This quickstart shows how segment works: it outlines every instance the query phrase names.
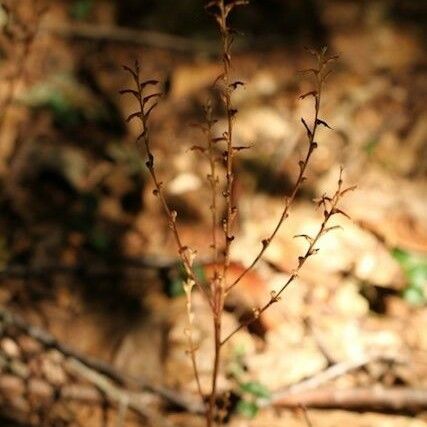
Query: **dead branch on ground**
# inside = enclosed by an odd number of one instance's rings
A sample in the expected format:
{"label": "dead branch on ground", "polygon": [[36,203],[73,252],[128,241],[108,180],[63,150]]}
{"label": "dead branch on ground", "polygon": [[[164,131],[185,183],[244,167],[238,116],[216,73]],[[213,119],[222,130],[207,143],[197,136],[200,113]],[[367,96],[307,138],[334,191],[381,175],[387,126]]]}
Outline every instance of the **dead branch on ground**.
{"label": "dead branch on ground", "polygon": [[360,409],[398,411],[418,410],[427,408],[427,389],[418,388],[400,387],[383,388],[381,387],[366,387],[362,388],[342,389],[329,388],[325,388],[313,390],[307,390],[300,393],[291,394],[284,396],[273,404],[276,406],[285,407],[299,407],[302,405],[306,407],[325,408],[341,408],[349,410]]}
{"label": "dead branch on ground", "polygon": [[202,409],[198,403],[188,398],[182,393],[175,392],[160,385],[150,383],[142,378],[136,378],[118,371],[118,370],[108,363],[99,359],[82,354],[71,347],[58,341],[55,337],[45,330],[36,326],[28,324],[25,320],[9,311],[3,307],[0,307],[0,321],[7,325],[11,325],[24,332],[48,348],[57,350],[63,355],[77,362],[80,367],[84,366],[98,375],[101,375],[117,383],[123,388],[136,391],[146,391],[158,395],[170,403],[193,413],[200,412]]}

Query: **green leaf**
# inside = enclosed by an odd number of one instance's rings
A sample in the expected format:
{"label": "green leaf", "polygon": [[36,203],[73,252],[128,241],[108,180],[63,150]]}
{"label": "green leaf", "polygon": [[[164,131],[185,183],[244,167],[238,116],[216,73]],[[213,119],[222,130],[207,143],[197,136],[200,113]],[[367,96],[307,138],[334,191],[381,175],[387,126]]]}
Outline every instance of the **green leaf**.
{"label": "green leaf", "polygon": [[69,73],[57,73],[50,76],[32,87],[20,96],[19,101],[28,106],[37,110],[44,109],[48,109],[52,114],[57,125],[61,127],[75,127],[87,123],[95,123],[112,126],[115,119],[114,112],[105,105],[96,94],[89,87],[84,85],[77,77]]}
{"label": "green leaf", "polygon": [[407,280],[407,286],[403,293],[403,297],[409,304],[420,305],[427,303],[427,257],[420,254],[413,253],[397,248],[392,251],[393,257],[398,261],[402,268]]}
{"label": "green leaf", "polygon": [[260,398],[264,398],[268,399],[271,395],[270,391],[263,385],[261,383],[254,381],[244,383],[240,384],[240,387],[242,391],[253,395]]}
{"label": "green leaf", "polygon": [[183,286],[183,281],[181,277],[177,277],[172,280],[169,284],[167,288],[167,294],[172,298],[176,298],[185,294]]}
{"label": "green leaf", "polygon": [[242,359],[247,353],[247,349],[244,343],[239,343],[233,346],[233,357],[237,359],[240,363],[243,363]]}
{"label": "green leaf", "polygon": [[425,269],[427,269],[427,256],[419,254],[410,252],[397,248],[392,251],[392,255],[401,265],[406,271],[416,267],[422,266]]}
{"label": "green leaf", "polygon": [[194,267],[194,272],[196,277],[201,283],[205,283],[206,281],[206,277],[204,269],[202,265],[200,264],[196,264]]}
{"label": "green leaf", "polygon": [[369,141],[368,141],[363,148],[366,153],[370,156],[374,153],[375,150],[379,143],[379,140],[377,139],[373,139]]}
{"label": "green leaf", "polygon": [[[183,282],[185,282],[187,278],[187,274],[184,266],[181,262],[178,266],[177,271],[174,271],[170,274],[166,284],[166,292],[169,297],[175,298],[181,296],[185,294],[183,286]],[[193,269],[195,276],[200,283],[205,283],[206,279],[204,271],[203,266],[199,264],[195,264]]]}
{"label": "green leaf", "polygon": [[95,227],[90,234],[89,239],[89,241],[92,247],[97,251],[101,253],[104,253],[108,251],[111,245],[111,240],[107,233],[102,229],[97,227]]}
{"label": "green leaf", "polygon": [[422,290],[413,287],[409,287],[403,291],[403,298],[409,303],[413,305],[423,305],[426,301],[425,295],[424,294]]}
{"label": "green leaf", "polygon": [[71,14],[73,18],[80,21],[86,19],[89,15],[90,14],[93,7],[93,0],[75,0],[71,7]]}
{"label": "green leaf", "polygon": [[394,258],[402,265],[406,264],[410,258],[410,257],[409,253],[401,249],[397,248],[394,248],[391,253]]}
{"label": "green leaf", "polygon": [[418,264],[408,270],[407,274],[409,281],[410,286],[427,292],[427,264]]}
{"label": "green leaf", "polygon": [[257,415],[259,411],[259,407],[257,406],[255,402],[253,402],[245,400],[240,400],[237,405],[236,409],[239,414],[247,418],[253,419],[251,418],[253,418]]}

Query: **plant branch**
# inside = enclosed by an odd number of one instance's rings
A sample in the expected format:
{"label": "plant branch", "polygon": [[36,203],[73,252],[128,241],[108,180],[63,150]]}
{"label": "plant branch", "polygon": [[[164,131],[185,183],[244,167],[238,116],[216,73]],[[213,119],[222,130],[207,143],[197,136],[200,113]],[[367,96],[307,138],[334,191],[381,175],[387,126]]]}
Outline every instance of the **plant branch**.
{"label": "plant branch", "polygon": [[147,158],[146,164],[155,187],[153,193],[159,200],[167,219],[176,243],[178,252],[188,277],[184,284],[184,289],[187,301],[187,308],[188,328],[186,331],[189,347],[188,353],[190,357],[192,367],[196,381],[198,392],[203,404],[204,400],[204,396],[201,385],[196,356],[197,346],[194,341],[192,332],[193,328],[194,313],[192,311],[192,290],[194,286],[198,287],[210,307],[214,310],[214,302],[204,286],[200,282],[196,276],[193,267],[194,260],[196,256],[196,251],[183,244],[178,228],[176,220],[177,216],[177,212],[170,208],[163,190],[163,186],[157,175],[154,165],[154,157],[151,147],[148,122],[151,113],[157,105],[158,99],[163,93],[152,93],[148,95],[144,94],[144,89],[148,86],[156,86],[159,82],[155,80],[140,81],[140,66],[136,60],[134,68],[124,67],[131,75],[135,83],[136,89],[127,89],[120,92],[123,94],[129,94],[134,96],[137,100],[139,105],[139,110],[129,115],[128,120],[129,121],[135,118],[139,119],[143,130],[137,140],[144,143]]}
{"label": "plant branch", "polygon": [[196,252],[187,246],[183,244],[176,221],[177,217],[177,212],[169,207],[163,188],[163,184],[158,177],[154,165],[154,156],[151,149],[151,145],[148,122],[151,113],[157,105],[158,98],[162,96],[160,92],[147,95],[144,92],[148,86],[156,86],[159,82],[155,80],[140,81],[140,64],[135,60],[134,70],[126,66],[123,68],[130,73],[133,78],[135,85],[135,89],[126,89],[119,92],[122,94],[128,94],[132,95],[137,99],[139,106],[138,110],[128,116],[127,121],[138,119],[142,127],[142,131],[137,140],[142,141],[145,148],[147,157],[146,164],[155,187],[153,194],[159,198],[162,207],[167,217],[169,226],[176,242],[178,252],[186,272],[189,278],[198,288],[204,296],[207,302],[211,305],[211,300],[206,290],[197,278],[193,268],[193,264]]}
{"label": "plant branch", "polygon": [[211,245],[213,257],[214,269],[214,273],[211,282],[211,292],[214,293],[214,287],[218,284],[219,276],[218,265],[219,259],[217,234],[218,216],[218,205],[217,200],[219,179],[217,173],[214,142],[212,128],[215,122],[212,117],[212,108],[210,102],[205,106],[205,116],[207,127],[205,131],[207,140],[207,154],[209,161],[209,166],[210,170],[207,178],[210,186],[211,196],[211,203],[210,207],[211,215]]}
{"label": "plant branch", "polygon": [[338,187],[333,197],[324,196],[317,201],[318,206],[321,206],[325,209],[323,213],[324,217],[323,221],[314,237],[305,236],[309,242],[309,246],[305,253],[298,258],[298,266],[292,273],[289,278],[278,291],[272,291],[269,301],[262,307],[253,310],[253,314],[250,318],[243,322],[225,338],[222,340],[221,345],[223,345],[234,335],[240,330],[258,319],[270,306],[279,301],[282,294],[289,285],[297,278],[302,267],[311,256],[315,255],[319,251],[315,247],[321,236],[332,230],[334,227],[327,228],[330,219],[337,214],[347,215],[337,207],[339,202],[344,194],[353,189],[354,188],[349,188],[342,190],[342,170],[341,168],[338,183]]}
{"label": "plant branch", "polygon": [[246,274],[252,270],[261,259],[284,222],[289,217],[289,210],[295,199],[301,186],[306,179],[304,175],[313,153],[317,147],[317,143],[315,142],[316,134],[319,125],[323,124],[329,127],[324,121],[319,119],[321,95],[326,76],[325,71],[325,67],[328,62],[336,57],[328,58],[325,56],[326,50],[322,50],[321,54],[316,54],[318,64],[318,68],[313,70],[315,78],[316,89],[308,93],[301,96],[300,99],[304,99],[308,96],[314,96],[314,121],[311,130],[304,119],[301,120],[307,132],[308,144],[307,152],[304,159],[299,162],[300,170],[293,188],[290,195],[286,197],[284,207],[278,221],[271,234],[267,238],[262,241],[262,246],[259,252],[245,270],[228,286],[226,291],[228,292],[236,286]]}
{"label": "plant branch", "polygon": [[[222,221],[224,237],[224,254],[222,262],[222,272],[220,276],[216,262],[213,280],[211,284],[213,291],[213,318],[214,340],[214,356],[212,374],[211,389],[206,416],[207,427],[214,425],[217,391],[217,381],[219,373],[221,354],[222,315],[223,313],[228,270],[230,263],[230,250],[234,237],[232,233],[233,225],[237,210],[233,203],[234,172],[233,167],[234,150],[233,145],[233,123],[237,110],[233,109],[232,102],[232,93],[239,85],[231,82],[231,47],[233,43],[232,31],[228,25],[228,16],[235,7],[248,2],[240,0],[232,0],[227,3],[223,0],[216,0],[208,2],[206,9],[213,8],[213,15],[217,23],[221,38],[222,46],[222,61],[223,67],[222,74],[217,78],[216,83],[220,83],[220,93],[227,119],[227,129],[220,138],[226,142],[226,148],[223,154],[226,182],[223,194],[225,201],[225,216]],[[209,155],[211,163],[211,179],[214,184],[212,188],[213,198],[212,209],[214,213],[212,218],[213,222],[213,233],[216,233],[216,184],[213,153],[212,148],[212,139],[209,140]],[[216,249],[216,236],[213,244]]]}

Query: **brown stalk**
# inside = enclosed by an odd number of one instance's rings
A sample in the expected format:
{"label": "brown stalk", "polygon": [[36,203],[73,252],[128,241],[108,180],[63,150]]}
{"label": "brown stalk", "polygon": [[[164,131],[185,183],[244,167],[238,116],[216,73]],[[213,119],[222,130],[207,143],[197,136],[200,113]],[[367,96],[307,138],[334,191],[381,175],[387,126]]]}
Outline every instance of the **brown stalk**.
{"label": "brown stalk", "polygon": [[290,284],[297,278],[300,271],[303,266],[309,258],[317,253],[318,249],[315,247],[321,236],[337,227],[327,227],[330,219],[335,215],[340,214],[347,215],[337,207],[339,202],[345,193],[354,188],[350,188],[342,190],[342,173],[343,171],[341,167],[338,183],[338,187],[332,198],[324,196],[318,201],[318,205],[324,207],[324,218],[320,226],[318,231],[314,237],[304,236],[310,241],[309,246],[305,253],[298,258],[298,265],[289,278],[277,292],[273,291],[270,298],[267,303],[263,306],[254,310],[253,316],[241,324],[225,338],[222,340],[221,345],[225,344],[228,340],[240,330],[259,318],[269,307],[280,300],[281,295]]}
{"label": "brown stalk", "polygon": [[234,0],[227,3],[223,0],[215,0],[208,3],[206,7],[209,11],[212,7],[212,13],[217,23],[220,33],[222,44],[222,61],[223,67],[222,74],[218,77],[217,82],[222,84],[220,91],[227,119],[227,130],[222,134],[226,144],[226,149],[224,153],[226,185],[223,194],[226,205],[225,217],[222,221],[224,236],[224,255],[222,263],[222,274],[214,279],[213,286],[213,318],[214,340],[214,355],[211,391],[209,398],[206,419],[208,427],[214,426],[217,390],[217,380],[219,373],[221,353],[222,316],[226,291],[227,275],[230,262],[230,249],[234,237],[232,233],[233,223],[238,209],[233,205],[233,184],[234,180],[233,167],[234,150],[233,145],[233,123],[237,110],[233,109],[231,96],[237,85],[231,81],[231,47],[233,43],[232,31],[228,25],[228,16],[236,6],[247,4],[245,0]]}
{"label": "brown stalk", "polygon": [[[186,331],[189,343],[189,353],[199,393],[203,401],[205,396],[201,387],[196,357],[197,346],[192,337],[193,314],[191,304],[192,287],[197,286],[207,301],[212,312],[214,349],[210,391],[207,396],[205,407],[205,419],[207,427],[212,427],[217,424],[217,382],[219,374],[222,346],[227,342],[240,330],[254,321],[273,304],[277,302],[285,290],[298,276],[299,272],[309,257],[317,253],[316,245],[320,237],[336,227],[328,227],[329,220],[335,215],[340,214],[347,215],[338,208],[339,199],[351,189],[342,189],[342,169],[338,182],[338,188],[332,197],[323,196],[317,203],[324,209],[324,218],[315,237],[304,235],[309,244],[308,249],[298,260],[298,265],[289,278],[277,292],[273,292],[269,300],[261,307],[255,310],[253,316],[244,322],[227,336],[222,339],[222,318],[226,296],[256,264],[260,260],[288,216],[290,208],[301,186],[306,179],[305,173],[313,153],[317,146],[315,139],[319,125],[330,127],[319,117],[322,87],[328,74],[326,65],[334,58],[327,58],[325,48],[320,53],[312,52],[317,58],[317,68],[307,70],[315,75],[315,90],[301,96],[302,99],[311,95],[314,99],[314,123],[310,128],[305,120],[301,119],[307,133],[308,147],[304,159],[299,162],[300,170],[290,195],[286,198],[284,207],[278,222],[269,237],[262,241],[262,249],[251,263],[232,284],[227,284],[227,275],[230,263],[230,249],[234,239],[233,225],[237,210],[233,200],[234,168],[234,154],[244,147],[233,147],[233,128],[237,110],[233,109],[232,98],[233,92],[244,83],[231,80],[231,47],[233,43],[233,31],[228,25],[228,17],[236,6],[247,4],[247,0],[213,0],[208,3],[206,7],[216,20],[220,33],[222,44],[222,72],[215,82],[219,89],[227,121],[226,129],[219,138],[213,138],[213,126],[216,122],[212,117],[212,111],[209,102],[205,108],[205,125],[200,126],[206,137],[206,146],[193,146],[192,150],[199,151],[207,157],[209,164],[209,172],[207,176],[211,194],[211,248],[213,253],[214,269],[213,276],[209,278],[209,286],[205,287],[197,280],[193,268],[194,251],[183,245],[176,223],[177,213],[169,207],[163,191],[163,186],[157,175],[154,165],[154,158],[151,148],[148,124],[150,114],[157,104],[157,98],[162,94],[156,93],[146,96],[143,90],[148,86],[155,85],[159,82],[152,80],[141,82],[139,76],[139,66],[136,62],[134,69],[124,67],[133,77],[137,90],[128,89],[121,92],[133,95],[139,102],[139,110],[129,116],[128,120],[139,119],[142,126],[142,132],[138,140],[144,143],[147,158],[146,165],[149,171],[155,187],[154,193],[159,199],[167,218],[188,277],[183,286],[187,297],[187,310],[189,327]],[[223,155],[225,174],[225,187],[222,194],[225,200],[225,213],[221,222],[224,236],[223,254],[221,258],[217,230],[220,220],[218,208],[219,182],[215,144],[225,142]]]}
{"label": "brown stalk", "polygon": [[313,427],[313,423],[311,421],[310,417],[309,417],[307,408],[303,405],[301,404],[299,407],[303,416],[303,418],[307,426],[308,427]]}
{"label": "brown stalk", "polygon": [[153,93],[149,95],[145,95],[145,89],[149,86],[156,86],[159,82],[156,80],[148,80],[141,82],[140,77],[140,64],[136,61],[133,69],[125,66],[124,69],[130,73],[134,80],[136,89],[126,89],[119,92],[122,94],[131,94],[137,99],[139,106],[138,111],[128,116],[127,120],[128,122],[134,119],[139,119],[142,126],[142,133],[138,136],[138,141],[142,141],[145,147],[147,159],[145,164],[152,178],[155,188],[153,194],[158,197],[168,220],[168,224],[173,234],[177,246],[178,252],[188,276],[198,287],[207,300],[210,301],[209,295],[195,275],[193,267],[193,263],[196,253],[187,246],[183,244],[176,222],[177,212],[169,207],[163,189],[163,183],[158,179],[154,164],[154,156],[152,152],[150,138],[148,122],[151,113],[157,105],[157,100],[162,94],[161,92]]}
{"label": "brown stalk", "polygon": [[191,294],[193,285],[197,286],[204,296],[209,305],[212,306],[212,301],[207,291],[197,278],[193,268],[193,263],[196,252],[183,244],[176,222],[177,212],[169,207],[163,190],[162,183],[158,178],[154,165],[154,156],[151,149],[148,121],[151,113],[157,105],[157,100],[163,94],[159,92],[145,95],[145,89],[149,86],[156,86],[159,82],[155,80],[148,80],[141,82],[140,77],[140,67],[138,62],[135,62],[134,70],[128,67],[123,68],[131,74],[135,83],[136,89],[127,89],[120,92],[123,94],[131,94],[137,99],[139,106],[138,111],[129,115],[128,121],[138,118],[142,126],[142,132],[138,138],[138,141],[142,140],[145,147],[147,158],[146,165],[152,178],[155,188],[153,194],[158,197],[168,220],[169,227],[172,231],[180,257],[184,266],[188,279],[184,287],[187,297],[187,306],[189,327],[186,333],[189,343],[189,348],[188,353],[190,356],[199,394],[202,400],[204,395],[201,386],[196,357],[197,346],[194,342],[192,334],[192,321]]}
{"label": "brown stalk", "polygon": [[217,171],[215,150],[213,132],[213,126],[216,122],[212,117],[212,108],[209,101],[205,107],[205,118],[207,126],[206,128],[202,128],[206,134],[207,142],[207,155],[210,169],[207,178],[210,187],[211,197],[211,203],[210,207],[211,215],[211,245],[214,267],[214,274],[210,281],[211,283],[211,290],[214,294],[214,288],[219,279],[219,273],[218,269],[219,259],[219,252],[217,235],[218,215],[218,205],[217,201],[219,180]]}
{"label": "brown stalk", "polygon": [[322,124],[327,126],[326,122],[319,120],[320,104],[322,88],[326,78],[325,67],[328,62],[332,59],[325,56],[326,50],[324,49],[320,54],[316,53],[318,64],[318,68],[310,70],[314,73],[316,86],[316,90],[310,92],[299,97],[303,99],[308,96],[313,96],[315,100],[314,105],[314,120],[312,129],[309,129],[306,121],[302,118],[302,122],[307,131],[308,145],[307,152],[303,160],[299,161],[300,171],[290,195],[285,198],[285,205],[277,223],[272,232],[267,238],[262,241],[262,246],[259,252],[249,266],[227,287],[226,292],[228,292],[236,286],[246,274],[252,270],[260,260],[270,245],[272,241],[289,215],[289,210],[300,188],[305,180],[304,175],[313,153],[317,147],[315,140],[317,130],[319,125]]}

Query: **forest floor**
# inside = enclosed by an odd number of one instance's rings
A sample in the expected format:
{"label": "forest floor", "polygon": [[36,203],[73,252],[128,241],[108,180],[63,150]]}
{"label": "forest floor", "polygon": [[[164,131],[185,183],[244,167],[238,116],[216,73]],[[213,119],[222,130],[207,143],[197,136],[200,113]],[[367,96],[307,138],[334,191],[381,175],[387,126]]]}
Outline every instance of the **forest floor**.
{"label": "forest floor", "polygon": [[[213,95],[218,132],[226,121],[210,88],[221,69],[214,55],[105,41],[88,41],[57,28],[71,28],[60,2],[49,12],[26,60],[27,76],[17,83],[16,99],[0,124],[2,147],[0,151],[1,206],[0,225],[0,413],[14,425],[202,426],[194,380],[184,332],[187,320],[181,270],[166,219],[162,216],[135,140],[141,129],[123,119],[137,108],[132,100],[118,93],[132,83],[121,67],[140,58],[143,76],[162,80],[165,94],[151,119],[156,162],[187,246],[198,249],[198,273],[202,279],[210,274],[209,209],[205,160],[192,146],[200,144],[202,134],[192,124],[203,121],[203,103]],[[334,222],[342,228],[327,234],[319,243],[319,253],[309,260],[284,297],[248,329],[242,329],[225,347],[219,382],[227,425],[234,427],[336,427],[427,427],[427,113],[425,105],[427,82],[425,44],[413,29],[387,21],[353,25],[330,25],[329,49],[341,56],[326,86],[322,102],[322,117],[332,128],[319,131],[318,148],[308,172],[308,178],[284,226],[263,259],[230,296],[224,321],[225,333],[232,330],[289,278],[308,242],[293,236],[314,233],[323,219],[312,200],[334,192],[341,165],[346,186],[358,185],[341,203],[351,220],[343,216]],[[299,119],[312,117],[311,101],[297,98],[311,86],[299,71],[310,66],[311,57],[300,47],[284,48],[276,44],[264,50],[239,50],[232,61],[235,78],[246,83],[236,94],[235,145],[253,147],[240,153],[236,164],[237,236],[232,248],[231,276],[237,277],[258,253],[262,240],[275,228],[285,196],[297,175],[306,133]],[[212,360],[211,319],[204,300],[195,294],[194,306],[202,388],[207,389]],[[10,81],[0,78],[0,93],[7,93]]]}

